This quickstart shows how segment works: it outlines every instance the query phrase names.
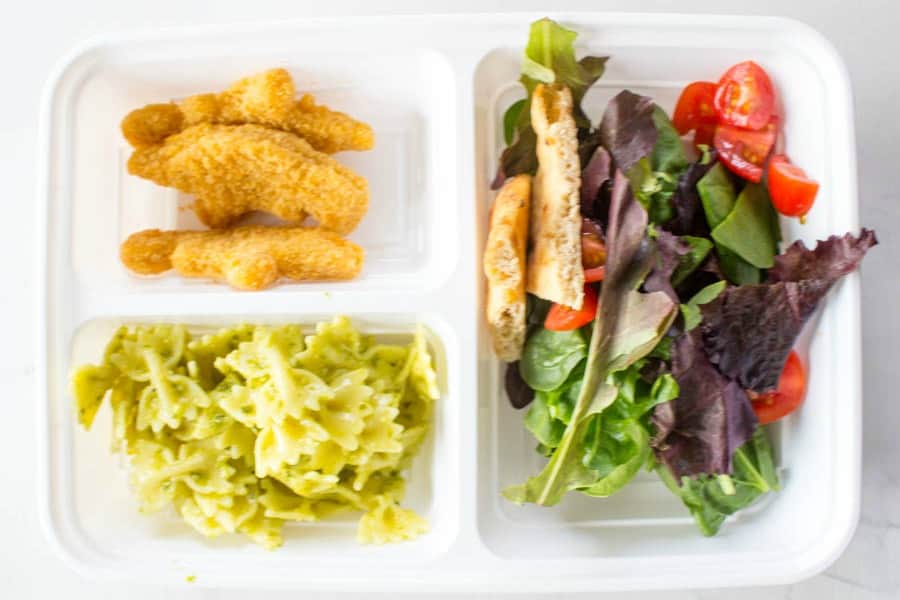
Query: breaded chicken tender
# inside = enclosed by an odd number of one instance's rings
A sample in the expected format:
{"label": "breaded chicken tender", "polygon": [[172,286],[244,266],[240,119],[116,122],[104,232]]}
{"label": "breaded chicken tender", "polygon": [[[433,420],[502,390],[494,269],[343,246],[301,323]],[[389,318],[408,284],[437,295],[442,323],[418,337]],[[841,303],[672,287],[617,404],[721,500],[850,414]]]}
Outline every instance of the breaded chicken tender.
{"label": "breaded chicken tender", "polygon": [[[202,123],[217,124],[256,124],[297,134],[305,139],[315,149],[329,154],[346,150],[368,150],[374,146],[374,134],[370,126],[343,113],[316,104],[313,96],[307,93],[299,100],[295,100],[296,92],[291,75],[285,69],[273,69],[240,80],[225,91],[217,94],[204,94],[188,97],[179,104],[153,104],[129,113],[122,122],[122,131],[128,142],[135,148],[159,143],[169,136],[180,132],[183,128]],[[173,112],[180,112],[180,119],[173,116]]]}
{"label": "breaded chicken tender", "polygon": [[365,179],[329,156],[313,149],[306,141],[292,134],[255,125],[221,125],[199,124],[190,127],[159,144],[136,148],[128,162],[128,172],[196,196],[194,209],[203,224],[215,228],[227,227],[242,215],[252,211],[266,211],[288,222],[300,223],[308,214],[316,219],[321,227],[342,234],[351,232],[366,213],[368,205],[368,185]]}
{"label": "breaded chicken tender", "polygon": [[163,231],[156,229],[145,230],[132,235],[121,245],[120,256],[126,267],[136,273],[148,275],[161,273],[173,269],[184,277],[210,278],[226,282],[238,289],[257,290],[266,288],[282,277],[297,281],[345,280],[355,278],[362,268],[364,252],[359,246],[331,232],[316,228],[292,227],[271,227],[250,225],[224,230],[194,231]]}

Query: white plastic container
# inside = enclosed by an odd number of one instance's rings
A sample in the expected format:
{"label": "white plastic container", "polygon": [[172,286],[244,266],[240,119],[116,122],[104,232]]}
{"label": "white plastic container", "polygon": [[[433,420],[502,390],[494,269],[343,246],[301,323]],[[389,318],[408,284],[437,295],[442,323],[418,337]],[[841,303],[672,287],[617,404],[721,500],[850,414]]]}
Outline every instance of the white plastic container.
{"label": "white plastic container", "polygon": [[[43,291],[38,349],[39,501],[47,536],[69,564],[88,577],[175,584],[195,575],[197,585],[368,590],[587,591],[773,584],[794,581],[821,571],[844,549],[858,518],[860,463],[859,277],[851,274],[831,295],[805,346],[812,373],[806,408],[785,422],[778,443],[783,491],[727,524],[716,538],[700,537],[680,502],[651,477],[643,477],[607,501],[571,496],[555,508],[517,507],[502,500],[498,490],[535,472],[541,464],[521,420],[502,394],[500,364],[491,355],[483,320],[483,284],[480,261],[492,193],[487,189],[502,145],[499,116],[521,92],[515,83],[530,21],[545,15],[516,14],[323,20],[174,30],[98,38],[75,51],[50,79],[43,107],[40,263]],[[178,321],[200,327],[241,321],[313,323],[336,314],[350,314],[366,331],[392,333],[425,323],[436,356],[442,392],[433,435],[409,475],[408,503],[429,518],[431,532],[413,542],[385,547],[357,546],[352,520],[286,527],[286,545],[268,553],[239,536],[207,542],[172,515],[140,516],[118,459],[108,454],[108,414],[104,410],[90,435],[77,429],[66,386],[71,365],[98,359],[111,328],[121,322]],[[136,229],[194,225],[180,195],[126,174],[127,147],[118,130],[119,119],[131,108],[224,87],[238,77],[274,66],[288,67],[301,89],[374,125],[377,149],[340,158],[370,178],[371,211],[353,236],[369,253],[363,275],[354,282],[281,286],[261,293],[240,293],[216,284],[169,277],[142,280],[128,274],[117,259],[118,242]],[[650,95],[669,111],[684,83],[715,77],[734,62],[751,58],[764,66],[776,82],[785,108],[787,152],[823,185],[807,225],[785,224],[785,239],[813,240],[858,229],[851,95],[845,68],[829,43],[803,24],[767,18],[586,13],[549,16],[578,31],[580,51],[612,56],[605,75],[586,99],[587,114],[596,122],[607,99],[624,87]]]}

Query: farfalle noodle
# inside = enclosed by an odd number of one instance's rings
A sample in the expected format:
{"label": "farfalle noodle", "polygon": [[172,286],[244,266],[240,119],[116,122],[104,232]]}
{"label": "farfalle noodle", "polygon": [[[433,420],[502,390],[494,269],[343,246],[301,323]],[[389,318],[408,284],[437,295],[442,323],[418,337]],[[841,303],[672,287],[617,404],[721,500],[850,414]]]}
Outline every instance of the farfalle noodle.
{"label": "farfalle noodle", "polygon": [[436,378],[423,334],[419,330],[409,346],[375,344],[371,338],[360,334],[345,317],[319,324],[314,335],[304,336],[298,326],[267,327],[237,326],[194,339],[183,325],[161,325],[119,329],[110,341],[101,366],[86,365],[74,371],[71,379],[80,424],[89,429],[106,395],[112,408],[113,448],[129,456],[130,479],[143,512],[154,512],[172,505],[193,528],[210,537],[239,531],[269,549],[282,544],[281,525],[286,521],[314,521],[340,511],[362,511],[357,538],[364,543],[383,543],[410,539],[428,530],[425,520],[400,505],[405,485],[402,475],[429,428],[433,403],[438,397]]}

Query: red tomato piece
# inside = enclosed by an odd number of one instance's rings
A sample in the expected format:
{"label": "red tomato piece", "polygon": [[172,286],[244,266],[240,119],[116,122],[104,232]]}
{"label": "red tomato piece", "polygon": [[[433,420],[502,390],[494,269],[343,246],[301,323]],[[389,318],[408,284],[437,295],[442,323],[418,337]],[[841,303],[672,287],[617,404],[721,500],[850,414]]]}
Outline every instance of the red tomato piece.
{"label": "red tomato piece", "polygon": [[598,296],[592,285],[586,285],[584,289],[584,301],[581,309],[577,310],[567,306],[555,303],[551,307],[545,320],[544,327],[552,331],[567,331],[576,329],[591,322],[595,317],[598,306]]}
{"label": "red tomato piece", "polygon": [[719,125],[716,129],[714,137],[714,146],[717,151],[719,158],[731,171],[752,182],[759,182],[762,177],[764,163],[774,144],[777,134],[777,121],[772,121],[763,130],[753,131],[727,125]]}
{"label": "red tomato piece", "polygon": [[587,218],[583,218],[581,231],[582,253],[582,266],[586,269],[593,268],[605,264],[606,256],[606,249],[603,240],[602,230],[599,224]]}
{"label": "red tomato piece", "polygon": [[755,130],[761,129],[768,125],[775,109],[775,92],[774,87],[767,73],[758,65],[750,60],[732,66],[720,79],[714,97],[714,104],[720,123],[727,125]]}
{"label": "red tomato piece", "polygon": [[708,146],[712,147],[714,142],[714,135],[717,127],[715,123],[709,124],[702,124],[697,127],[694,134],[694,144],[698,146],[702,144]]}
{"label": "red tomato piece", "polygon": [[[716,90],[716,84],[711,82],[700,81],[692,83],[685,87],[678,99],[672,118],[673,125],[681,136],[695,129],[695,143],[709,143],[696,139],[700,136],[701,128],[707,129],[711,132],[717,121],[717,115],[714,105],[714,98]],[[709,135],[709,141],[713,137]]]}
{"label": "red tomato piece", "polygon": [[767,179],[769,193],[775,208],[781,214],[786,216],[803,218],[811,208],[815,200],[819,187],[817,182],[809,178],[802,169],[790,163],[787,157],[782,155],[772,156],[768,166]]}
{"label": "red tomato piece", "polygon": [[793,412],[803,403],[806,389],[806,373],[798,354],[792,350],[788,356],[779,379],[777,390],[769,393],[755,396],[752,401],[752,406],[761,424],[767,424],[778,420]]}
{"label": "red tomato piece", "polygon": [[596,267],[590,268],[586,268],[584,272],[585,283],[592,283],[602,281],[605,277],[605,265],[601,265]]}

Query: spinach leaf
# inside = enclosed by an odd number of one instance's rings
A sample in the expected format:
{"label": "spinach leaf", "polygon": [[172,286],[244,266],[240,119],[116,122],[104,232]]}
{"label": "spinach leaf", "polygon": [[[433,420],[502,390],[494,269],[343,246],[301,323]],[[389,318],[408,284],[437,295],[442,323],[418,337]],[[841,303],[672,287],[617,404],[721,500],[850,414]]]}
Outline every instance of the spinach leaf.
{"label": "spinach leaf", "polygon": [[725,288],[727,284],[724,280],[709,285],[700,290],[687,302],[680,305],[681,310],[684,322],[684,332],[690,331],[699,325],[702,320],[702,315],[699,306],[713,301]]}
{"label": "spinach leaf", "polygon": [[[730,177],[725,167],[720,163],[716,163],[697,183],[697,190],[701,200],[708,225],[710,229],[716,229],[734,211],[737,197]],[[738,285],[742,285],[758,283],[762,278],[758,268],[746,261],[726,246],[717,241],[716,250],[719,257],[719,266],[724,276],[730,281]]]}
{"label": "spinach leaf", "polygon": [[780,239],[780,230],[777,216],[764,185],[748,183],[739,195],[731,212],[717,225],[713,227],[711,235],[717,244],[731,251],[750,264],[763,270],[773,266]]}
{"label": "spinach leaf", "polygon": [[709,227],[712,229],[718,226],[733,210],[736,200],[736,193],[730,177],[726,169],[721,163],[716,163],[697,183],[697,187]]}
{"label": "spinach leaf", "polygon": [[679,482],[664,465],[657,465],[656,471],[668,488],[681,499],[690,512],[703,535],[711,536],[717,533],[726,517],[752,504],[768,492],[777,490],[779,486],[771,449],[763,428],[757,428],[751,439],[735,451],[732,461],[734,467],[732,475],[702,475],[694,478],[684,477]]}
{"label": "spinach leaf", "polygon": [[549,391],[556,389],[564,383],[572,371],[587,355],[587,343],[583,333],[579,330],[558,332],[541,328],[532,333],[526,341],[520,362],[520,373],[525,382],[534,390]]}
{"label": "spinach leaf", "polygon": [[652,114],[653,124],[657,132],[657,138],[649,159],[654,170],[674,174],[679,174],[685,171],[689,164],[685,154],[681,138],[675,129],[665,111],[656,105]]}

